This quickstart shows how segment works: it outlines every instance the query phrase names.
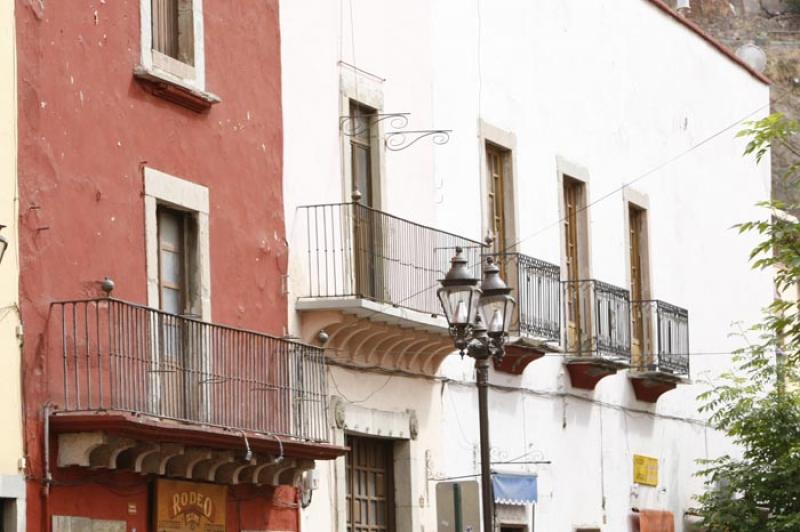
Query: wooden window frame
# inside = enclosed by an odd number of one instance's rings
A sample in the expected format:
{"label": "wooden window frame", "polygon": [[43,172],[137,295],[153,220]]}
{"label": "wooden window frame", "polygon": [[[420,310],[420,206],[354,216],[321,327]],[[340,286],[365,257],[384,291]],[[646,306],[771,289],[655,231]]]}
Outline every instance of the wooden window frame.
{"label": "wooden window frame", "polygon": [[[196,222],[193,213],[162,204],[157,207],[158,242],[159,302],[160,308],[164,311],[163,288],[179,291],[180,295],[180,310],[179,315],[197,315],[191,311],[196,307],[198,296],[194,291],[198,288],[191,275],[198,269],[196,262],[197,253],[195,248],[197,239],[196,230]],[[175,217],[179,224],[179,231],[180,245],[178,250],[165,249],[161,234],[161,217],[164,213]],[[164,281],[162,257],[162,251],[177,252],[180,256],[180,276],[181,286],[168,284]]]}
{"label": "wooden window frame", "polygon": [[[578,281],[590,281],[590,254],[588,196],[588,182],[572,173],[560,172],[559,177],[562,223],[561,228],[562,250],[562,279],[573,282],[566,284],[564,295],[564,344],[569,351],[578,356],[590,355],[594,350],[594,324],[593,307],[589,299],[592,295],[590,285]],[[571,221],[568,187],[575,187],[574,216]],[[574,255],[570,257],[571,245],[570,230],[574,241]]]}
{"label": "wooden window frame", "polygon": [[[379,113],[376,109],[357,100],[349,99],[349,105],[348,114],[351,126],[355,132],[359,132],[359,124],[356,118],[366,116],[367,125],[366,136],[355,134],[349,136],[350,143],[350,180],[352,192],[356,192],[358,185],[356,175],[356,150],[366,150],[368,158],[367,190],[357,190],[361,195],[361,204],[373,208],[380,208],[377,201],[380,197],[380,182],[376,183],[375,166],[374,166],[376,146],[373,122],[369,116]],[[355,114],[361,110],[361,114]]]}
{"label": "wooden window frame", "polygon": [[627,209],[628,272],[631,303],[631,349],[634,366],[646,367],[653,361],[653,336],[654,332],[652,310],[648,304],[642,302],[651,300],[650,291],[650,265],[648,249],[648,210],[632,202],[626,202]]}
{"label": "wooden window frame", "polygon": [[510,169],[511,150],[491,142],[486,142],[485,145],[487,180],[486,180],[488,220],[489,225],[487,229],[492,232],[495,239],[494,244],[496,252],[501,253],[506,251],[506,247],[512,243],[509,237],[509,223],[507,203],[509,199],[509,182],[508,176]]}

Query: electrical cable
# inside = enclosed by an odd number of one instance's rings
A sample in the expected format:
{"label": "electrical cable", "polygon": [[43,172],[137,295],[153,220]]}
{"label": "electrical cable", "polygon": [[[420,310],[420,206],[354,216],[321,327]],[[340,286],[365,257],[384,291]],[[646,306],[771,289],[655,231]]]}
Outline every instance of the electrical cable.
{"label": "electrical cable", "polygon": [[353,400],[349,398],[343,393],[339,387],[334,374],[331,372],[329,372],[334,387],[339,394],[339,395],[352,404],[358,404],[366,402],[370,399],[376,394],[385,388],[394,377],[394,375],[389,375],[384,383],[374,390],[367,395],[364,399],[358,400]]}

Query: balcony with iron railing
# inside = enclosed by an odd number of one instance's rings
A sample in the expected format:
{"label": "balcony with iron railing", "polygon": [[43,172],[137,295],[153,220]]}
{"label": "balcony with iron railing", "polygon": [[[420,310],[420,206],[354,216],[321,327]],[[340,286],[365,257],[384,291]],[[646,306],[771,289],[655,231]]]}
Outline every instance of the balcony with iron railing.
{"label": "balcony with iron railing", "polygon": [[306,267],[305,292],[299,295],[296,306],[302,317],[303,338],[312,343],[325,339],[326,352],[347,362],[363,365],[376,365],[431,373],[453,348],[436,294],[437,289],[449,266],[449,259],[458,247],[462,248],[476,277],[480,276],[482,243],[411,221],[354,202],[305,206],[300,208],[300,220],[305,227]]}
{"label": "balcony with iron railing", "polygon": [[365,366],[376,365],[432,373],[444,357],[453,350],[435,293],[456,248],[462,247],[475,277],[481,276],[481,260],[493,256],[517,301],[505,358],[495,363],[495,369],[519,375],[530,362],[553,350],[564,354],[573,385],[591,390],[601,378],[632,366],[635,377],[683,378],[688,375],[688,322],[686,310],[658,301],[631,302],[628,290],[594,279],[561,281],[560,267],[521,253],[487,253],[480,242],[428,227],[355,203],[302,206],[300,217],[305,225],[306,269],[305,292],[298,297],[297,308],[303,317],[303,336],[308,342],[325,343],[327,354],[347,363]]}
{"label": "balcony with iron railing", "polygon": [[655,402],[659,396],[689,378],[689,348],[688,311],[684,309],[659,300],[646,300],[631,302],[632,328],[632,367],[630,375],[637,397],[644,401]]}
{"label": "balcony with iron railing", "polygon": [[629,291],[597,280],[569,280],[563,282],[564,312],[564,346],[567,356],[567,365],[573,385],[579,388],[592,389],[599,380],[629,366],[631,355],[631,321]]}
{"label": "balcony with iron railing", "polygon": [[494,253],[490,254],[500,266],[502,275],[506,282],[512,289],[517,303],[511,325],[510,336],[511,340],[506,346],[506,356],[500,361],[495,361],[495,369],[514,374],[520,374],[529,363],[541,357],[547,352],[560,351],[561,335],[561,287],[559,266],[519,253]]}
{"label": "balcony with iron railing", "polygon": [[[131,467],[141,473],[164,473],[170,463],[176,476],[193,477],[192,469],[185,466],[195,460],[205,463],[204,480],[229,482],[249,476],[254,483],[311,459],[335,457],[341,450],[328,444],[326,364],[322,349],[252,331],[205,322],[114,299],[104,298],[53,303],[51,307],[50,329],[51,361],[49,385],[53,407],[48,423],[60,435],[59,464],[117,468]],[[219,475],[209,477],[210,464],[232,464],[219,469]],[[276,473],[277,456],[285,466]],[[244,449],[245,453],[235,453],[231,449]],[[144,460],[143,455],[160,457]]]}

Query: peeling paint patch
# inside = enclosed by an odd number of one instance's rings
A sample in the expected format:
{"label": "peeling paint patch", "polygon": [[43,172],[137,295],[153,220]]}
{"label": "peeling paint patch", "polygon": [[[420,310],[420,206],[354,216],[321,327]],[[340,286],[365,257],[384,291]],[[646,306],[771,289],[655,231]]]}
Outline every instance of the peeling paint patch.
{"label": "peeling paint patch", "polygon": [[38,20],[42,20],[44,16],[45,8],[45,0],[26,0],[27,5],[31,10],[34,14]]}

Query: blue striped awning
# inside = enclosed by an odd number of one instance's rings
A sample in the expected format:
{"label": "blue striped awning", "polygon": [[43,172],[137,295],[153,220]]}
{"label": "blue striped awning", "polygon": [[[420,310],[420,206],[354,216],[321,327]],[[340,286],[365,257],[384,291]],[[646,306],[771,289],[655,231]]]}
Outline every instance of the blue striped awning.
{"label": "blue striped awning", "polygon": [[510,505],[525,505],[535,503],[538,497],[537,479],[537,475],[511,474],[505,474],[493,473],[492,479],[494,498],[495,503]]}

